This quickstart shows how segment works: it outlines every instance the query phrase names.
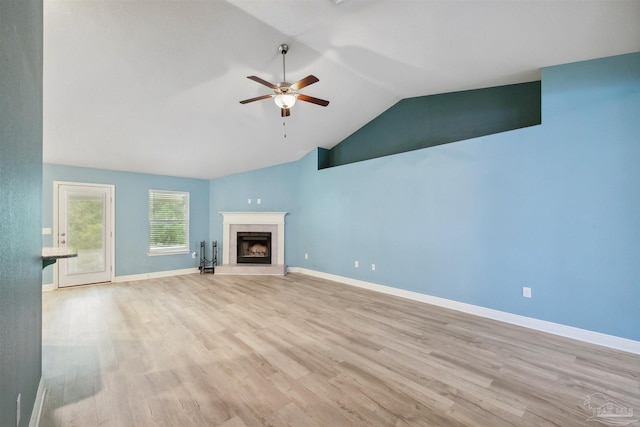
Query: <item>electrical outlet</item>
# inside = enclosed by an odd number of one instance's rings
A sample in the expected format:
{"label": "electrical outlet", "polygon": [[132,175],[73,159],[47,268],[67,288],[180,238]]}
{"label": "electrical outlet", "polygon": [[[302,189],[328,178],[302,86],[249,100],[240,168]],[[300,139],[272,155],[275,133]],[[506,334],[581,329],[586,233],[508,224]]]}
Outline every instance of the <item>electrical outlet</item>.
{"label": "electrical outlet", "polygon": [[247,203],[250,204],[252,203],[252,199],[250,197],[248,200],[247,198]]}
{"label": "electrical outlet", "polygon": [[196,252],[195,251],[191,253],[193,254],[191,254],[193,259],[197,258],[196,257]]}
{"label": "electrical outlet", "polygon": [[308,253],[305,253],[304,257],[306,258],[304,259],[308,259]]}
{"label": "electrical outlet", "polygon": [[20,423],[21,413],[21,394],[19,393],[17,397],[16,410],[16,426],[18,427]]}
{"label": "electrical outlet", "polygon": [[531,288],[529,287],[523,287],[523,297],[527,298],[531,298],[532,294],[531,293]]}
{"label": "electrical outlet", "polygon": [[375,264],[372,264],[371,267],[372,271],[375,271],[376,267]]}
{"label": "electrical outlet", "polygon": [[359,262],[356,260],[354,264],[355,268],[358,268],[359,266]]}
{"label": "electrical outlet", "polygon": [[42,234],[45,235],[51,235],[52,233],[52,229],[50,228],[42,228]]}
{"label": "electrical outlet", "polygon": [[257,200],[257,204],[261,204],[261,200],[259,197]]}

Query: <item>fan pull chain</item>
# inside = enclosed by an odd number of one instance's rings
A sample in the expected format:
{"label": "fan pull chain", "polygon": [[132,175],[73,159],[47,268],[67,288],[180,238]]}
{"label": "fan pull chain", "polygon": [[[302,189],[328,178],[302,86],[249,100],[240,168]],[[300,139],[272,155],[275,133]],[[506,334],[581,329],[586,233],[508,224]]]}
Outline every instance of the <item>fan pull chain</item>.
{"label": "fan pull chain", "polygon": [[[286,129],[284,129],[284,138],[288,137],[287,136],[286,133]],[[285,122],[284,120],[283,122],[283,128],[284,128],[286,127]]]}

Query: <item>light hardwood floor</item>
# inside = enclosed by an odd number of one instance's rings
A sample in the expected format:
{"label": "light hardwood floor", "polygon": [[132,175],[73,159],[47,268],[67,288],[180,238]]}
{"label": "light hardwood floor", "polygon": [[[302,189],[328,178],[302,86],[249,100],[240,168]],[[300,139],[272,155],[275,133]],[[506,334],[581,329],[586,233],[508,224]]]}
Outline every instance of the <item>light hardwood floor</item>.
{"label": "light hardwood floor", "polygon": [[[640,418],[640,356],[607,349],[437,307],[298,274],[281,277],[253,276],[223,276],[207,274],[60,290],[43,294],[43,374],[47,393],[40,427],[75,426],[222,426],[227,427],[280,426],[596,426],[600,423],[587,420],[593,413],[584,403],[588,396],[602,392],[616,403],[635,411],[635,419]],[[603,397],[594,395],[594,403]]]}

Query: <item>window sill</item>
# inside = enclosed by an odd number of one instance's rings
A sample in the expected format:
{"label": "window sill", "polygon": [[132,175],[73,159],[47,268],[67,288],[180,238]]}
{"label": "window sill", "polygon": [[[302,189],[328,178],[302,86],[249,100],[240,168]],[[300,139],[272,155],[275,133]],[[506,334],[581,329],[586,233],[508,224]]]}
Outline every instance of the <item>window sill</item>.
{"label": "window sill", "polygon": [[148,252],[148,256],[156,256],[173,255],[177,255],[190,254],[190,250],[182,250],[178,251],[174,251],[156,252]]}

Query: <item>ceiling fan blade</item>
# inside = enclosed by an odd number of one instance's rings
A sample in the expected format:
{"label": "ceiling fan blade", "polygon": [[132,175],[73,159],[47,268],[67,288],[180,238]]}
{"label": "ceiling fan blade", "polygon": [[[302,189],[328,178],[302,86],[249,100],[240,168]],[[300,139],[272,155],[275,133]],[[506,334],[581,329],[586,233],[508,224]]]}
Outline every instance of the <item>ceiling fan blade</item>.
{"label": "ceiling fan blade", "polygon": [[264,85],[272,89],[277,89],[277,86],[267,81],[256,76],[248,76],[247,78],[254,81]]}
{"label": "ceiling fan blade", "polygon": [[293,84],[291,87],[294,90],[299,90],[305,87],[314,83],[318,82],[319,80],[318,78],[312,75],[310,75],[306,77]]}
{"label": "ceiling fan blade", "polygon": [[290,110],[289,108],[285,109],[286,108],[281,108],[281,117],[286,117],[290,116]]}
{"label": "ceiling fan blade", "polygon": [[302,94],[297,94],[297,99],[326,107],[329,103],[329,101],[309,96]]}
{"label": "ceiling fan blade", "polygon": [[261,96],[245,100],[239,102],[242,104],[244,104],[256,101],[273,97],[275,95],[265,95]]}

